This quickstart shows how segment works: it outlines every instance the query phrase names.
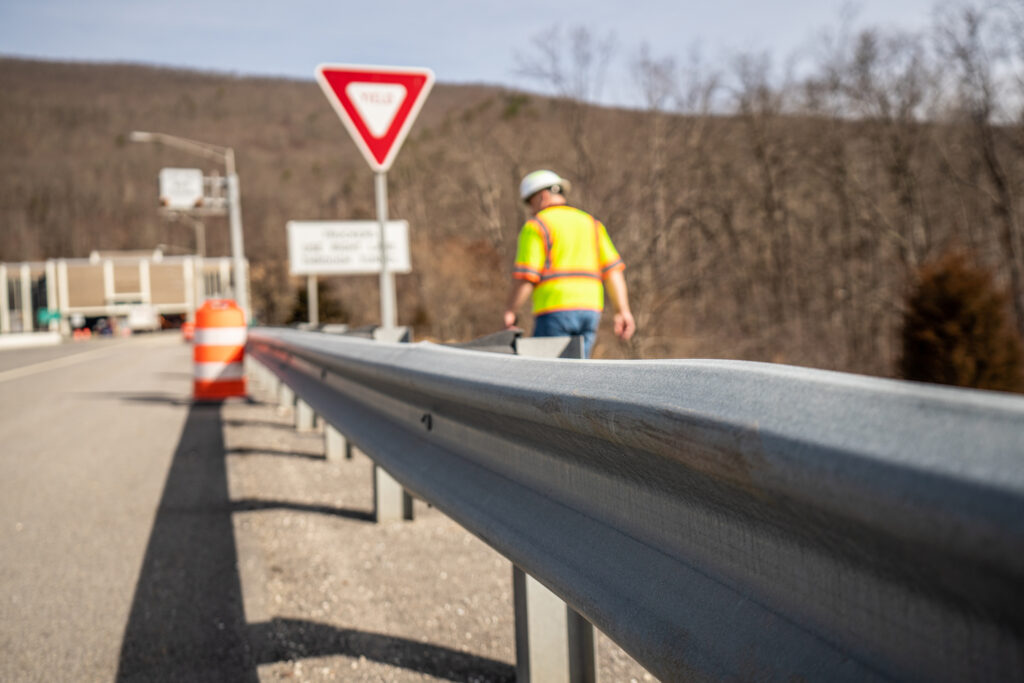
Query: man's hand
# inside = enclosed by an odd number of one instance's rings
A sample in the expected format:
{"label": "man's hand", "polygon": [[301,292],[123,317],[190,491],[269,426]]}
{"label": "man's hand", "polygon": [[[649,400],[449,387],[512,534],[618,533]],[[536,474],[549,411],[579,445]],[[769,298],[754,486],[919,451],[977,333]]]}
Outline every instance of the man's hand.
{"label": "man's hand", "polygon": [[636,325],[630,309],[626,282],[621,269],[608,273],[605,279],[605,285],[611,296],[616,312],[614,316],[614,333],[623,340],[628,341],[633,335],[636,329]]}
{"label": "man's hand", "polygon": [[614,333],[624,341],[628,341],[633,335],[636,329],[635,321],[630,311],[619,312],[614,315]]}
{"label": "man's hand", "polygon": [[513,279],[510,288],[506,303],[506,308],[504,312],[503,321],[506,329],[518,329],[517,324],[518,320],[516,311],[520,309],[529,298],[533,292],[534,286],[531,282],[525,280]]}

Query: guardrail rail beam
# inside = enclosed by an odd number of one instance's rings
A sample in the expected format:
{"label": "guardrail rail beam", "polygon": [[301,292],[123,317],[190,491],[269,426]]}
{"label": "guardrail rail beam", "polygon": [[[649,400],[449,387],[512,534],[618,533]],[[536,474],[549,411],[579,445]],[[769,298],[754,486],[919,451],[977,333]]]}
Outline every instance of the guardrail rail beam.
{"label": "guardrail rail beam", "polygon": [[643,361],[555,361],[426,344],[398,344],[291,330],[252,328],[246,348],[411,494],[433,505],[510,559],[662,679],[869,680],[1024,680],[1024,429],[1024,398],[772,364],[709,360]]}

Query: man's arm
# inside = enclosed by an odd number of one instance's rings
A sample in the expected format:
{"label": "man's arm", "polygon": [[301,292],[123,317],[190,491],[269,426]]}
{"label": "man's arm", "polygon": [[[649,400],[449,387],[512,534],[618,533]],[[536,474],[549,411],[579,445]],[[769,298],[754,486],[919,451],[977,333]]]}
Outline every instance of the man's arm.
{"label": "man's arm", "polygon": [[534,284],[526,280],[514,279],[510,288],[504,314],[504,323],[506,330],[516,326],[517,318],[517,312],[529,298],[534,288]]}
{"label": "man's arm", "polygon": [[622,268],[607,274],[604,281],[616,312],[614,316],[614,333],[624,340],[630,340],[636,329],[635,322],[629,306],[628,291]]}

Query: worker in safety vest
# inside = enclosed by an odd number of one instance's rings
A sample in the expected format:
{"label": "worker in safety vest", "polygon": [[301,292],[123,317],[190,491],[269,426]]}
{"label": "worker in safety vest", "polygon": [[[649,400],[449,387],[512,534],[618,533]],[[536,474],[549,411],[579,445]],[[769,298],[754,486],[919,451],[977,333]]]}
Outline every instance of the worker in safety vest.
{"label": "worker in safety vest", "polygon": [[569,191],[569,182],[548,170],[539,170],[526,175],[520,184],[520,195],[533,214],[520,231],[512,284],[504,314],[505,328],[513,328],[517,321],[517,312],[532,294],[535,319],[534,337],[580,335],[584,337],[585,357],[590,356],[604,304],[604,290],[606,286],[616,311],[614,321],[615,334],[624,340],[630,339],[636,328],[629,304],[627,288],[623,272],[625,266],[610,239],[604,225],[590,214],[567,204],[564,193]]}

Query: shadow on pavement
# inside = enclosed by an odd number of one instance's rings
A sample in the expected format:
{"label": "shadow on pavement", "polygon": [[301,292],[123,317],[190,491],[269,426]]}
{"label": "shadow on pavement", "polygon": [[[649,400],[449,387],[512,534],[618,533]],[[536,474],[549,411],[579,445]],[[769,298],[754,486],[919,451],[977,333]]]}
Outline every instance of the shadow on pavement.
{"label": "shadow on pavement", "polygon": [[[179,406],[186,405],[194,405],[219,406],[220,402],[201,402],[197,404],[193,399],[191,392],[187,394],[151,392],[115,392],[79,392],[79,395],[87,396],[91,398],[101,398],[128,402],[147,403],[162,403]],[[248,404],[256,404],[255,400],[249,397],[240,397],[227,400],[244,402]]]}
{"label": "shadow on pavement", "polygon": [[358,657],[453,681],[515,681],[515,667],[504,662],[476,656],[448,648],[398,637],[334,627],[316,622],[288,619],[274,619],[270,622],[252,625],[253,645],[257,661],[261,664],[305,658],[339,655]]}
{"label": "shadow on pavement", "polygon": [[[252,455],[259,455],[283,457],[300,458],[322,461],[326,459],[324,453],[310,453],[289,451],[276,449],[249,447],[237,447],[229,450],[227,455],[239,455],[243,456]],[[323,437],[318,435],[318,441],[322,441]]]}
{"label": "shadow on pavement", "polygon": [[231,517],[220,405],[192,405],[172,461],[146,551],[122,645],[117,681],[258,681],[247,637]]}
{"label": "shadow on pavement", "polygon": [[360,657],[455,681],[514,681],[514,668],[509,664],[426,643],[299,620],[278,619],[250,626],[245,619],[232,520],[232,512],[285,508],[369,521],[370,513],[322,506],[250,499],[230,501],[220,404],[198,404],[191,407],[175,451],[146,550],[120,652],[116,681],[227,681],[256,682],[258,665],[299,658],[338,655]]}
{"label": "shadow on pavement", "polygon": [[233,501],[233,509],[237,512],[243,512],[265,510],[288,510],[328,515],[361,521],[371,521],[375,518],[371,512],[319,505],[280,501],[249,499]]}
{"label": "shadow on pavement", "polygon": [[81,396],[86,396],[92,399],[103,399],[142,403],[161,403],[178,406],[188,405],[192,404],[191,394],[160,393],[156,392],[78,392]]}
{"label": "shadow on pavement", "polygon": [[224,422],[225,426],[238,427],[248,427],[271,428],[294,432],[295,428],[294,423],[290,422],[276,422],[264,420],[240,419],[231,419]]}

